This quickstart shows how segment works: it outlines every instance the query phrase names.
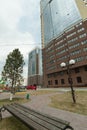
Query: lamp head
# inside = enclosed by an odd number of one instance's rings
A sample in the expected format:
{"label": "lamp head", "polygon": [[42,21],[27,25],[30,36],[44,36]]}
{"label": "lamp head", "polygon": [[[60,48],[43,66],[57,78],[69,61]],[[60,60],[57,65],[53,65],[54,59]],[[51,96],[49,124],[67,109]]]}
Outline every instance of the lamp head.
{"label": "lamp head", "polygon": [[69,62],[70,65],[74,65],[75,64],[75,60],[73,59],[72,58]]}
{"label": "lamp head", "polygon": [[63,68],[66,67],[66,63],[64,62],[63,62],[59,65]]}

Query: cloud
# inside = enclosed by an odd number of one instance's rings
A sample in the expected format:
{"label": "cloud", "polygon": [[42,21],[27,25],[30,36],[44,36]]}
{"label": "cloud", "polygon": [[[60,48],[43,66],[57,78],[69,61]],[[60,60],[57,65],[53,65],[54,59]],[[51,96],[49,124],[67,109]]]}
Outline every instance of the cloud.
{"label": "cloud", "polygon": [[[2,68],[5,62],[6,58],[9,53],[13,51],[13,49],[18,48],[20,48],[19,49],[23,55],[26,62],[25,66],[25,70],[27,70],[28,54],[34,47],[38,45],[38,42],[40,45],[40,4],[40,0],[32,1],[34,0],[1,0],[0,3],[0,71],[2,71]],[[36,44],[36,45],[33,44],[37,43]],[[26,75],[25,73],[24,75]]]}
{"label": "cloud", "polygon": [[[40,40],[40,34],[41,36],[40,31],[40,0],[33,1],[31,0],[27,0],[23,2],[25,3],[23,4],[24,6],[23,5],[24,14],[20,19],[19,23],[18,24],[19,30],[23,31],[21,32],[26,32],[27,31],[31,33],[35,38],[35,39],[38,43],[38,36]],[[30,3],[30,7],[29,5]],[[36,36],[37,34],[37,38]]]}
{"label": "cloud", "polygon": [[[0,25],[5,25],[5,27],[3,26],[6,30],[7,28],[9,32],[10,31],[16,28],[16,25],[23,13],[23,11],[21,7],[21,3],[20,0],[2,0],[4,1],[0,1],[0,22],[2,19],[3,24]],[[0,30],[1,31],[3,31],[3,27],[2,30]]]}

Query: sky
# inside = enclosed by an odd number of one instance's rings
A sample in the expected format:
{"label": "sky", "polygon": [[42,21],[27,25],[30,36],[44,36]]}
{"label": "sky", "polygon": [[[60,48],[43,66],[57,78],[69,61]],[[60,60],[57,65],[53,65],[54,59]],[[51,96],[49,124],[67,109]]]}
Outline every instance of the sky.
{"label": "sky", "polygon": [[41,47],[41,36],[40,13],[40,0],[0,0],[0,75],[1,73],[5,64],[6,59],[8,54],[14,50],[14,49],[19,48],[20,51],[24,58],[25,63],[23,76],[25,77],[23,78],[27,78],[28,62],[28,55],[30,51],[34,49],[34,48],[38,46]]}

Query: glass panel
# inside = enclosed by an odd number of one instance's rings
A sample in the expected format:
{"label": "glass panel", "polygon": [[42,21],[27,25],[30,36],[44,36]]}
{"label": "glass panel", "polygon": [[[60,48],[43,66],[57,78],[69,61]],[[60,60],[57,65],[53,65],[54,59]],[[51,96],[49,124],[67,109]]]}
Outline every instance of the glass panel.
{"label": "glass panel", "polygon": [[41,3],[42,12],[43,18],[44,22],[43,20],[44,26],[44,37],[45,45],[47,45],[47,43],[51,40],[55,38],[65,30],[63,29],[65,29],[73,24],[78,21],[81,20],[81,17],[75,2],[74,0],[51,0],[49,3],[49,0],[42,0]]}

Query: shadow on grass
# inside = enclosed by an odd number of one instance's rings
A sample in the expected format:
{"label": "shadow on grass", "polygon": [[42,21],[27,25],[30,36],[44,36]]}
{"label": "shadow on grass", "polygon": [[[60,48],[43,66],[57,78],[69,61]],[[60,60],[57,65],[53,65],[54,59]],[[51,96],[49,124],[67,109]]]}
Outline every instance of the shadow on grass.
{"label": "shadow on grass", "polygon": [[0,130],[31,130],[29,128],[24,125],[24,124],[14,117],[12,116],[13,117],[6,118],[1,121],[0,122]]}

